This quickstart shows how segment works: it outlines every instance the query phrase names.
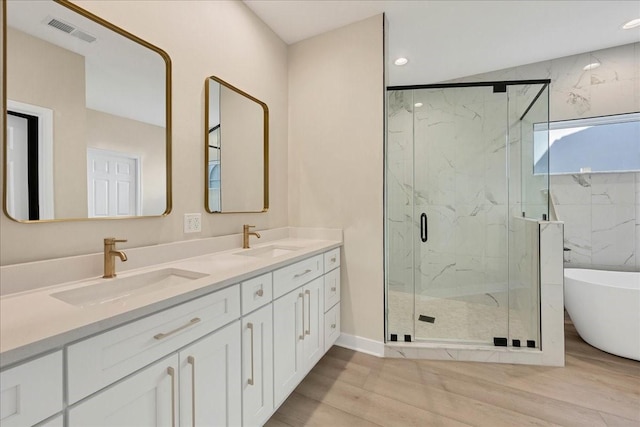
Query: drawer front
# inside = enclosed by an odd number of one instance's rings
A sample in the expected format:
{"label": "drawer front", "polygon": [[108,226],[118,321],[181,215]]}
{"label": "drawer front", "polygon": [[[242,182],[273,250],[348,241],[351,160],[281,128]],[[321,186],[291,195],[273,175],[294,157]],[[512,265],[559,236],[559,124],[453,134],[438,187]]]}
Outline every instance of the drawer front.
{"label": "drawer front", "polygon": [[1,427],[29,426],[37,423],[61,411],[63,406],[63,369],[62,350],[1,372],[0,377],[0,423]]}
{"label": "drawer front", "polygon": [[340,266],[340,248],[336,248],[329,251],[324,254],[324,273],[328,272]]}
{"label": "drawer front", "polygon": [[240,285],[230,287],[163,311],[69,346],[67,353],[68,390],[69,404],[73,403],[199,338],[240,317]]}
{"label": "drawer front", "polygon": [[246,314],[270,302],[273,298],[272,277],[272,273],[268,273],[241,283],[242,299],[242,315]]}
{"label": "drawer front", "polygon": [[326,313],[324,318],[325,324],[325,333],[324,348],[325,354],[336,341],[340,335],[340,303],[338,303]]}
{"label": "drawer front", "polygon": [[273,278],[274,298],[277,298],[318,277],[323,274],[323,255],[318,255],[277,270],[273,274]]}
{"label": "drawer front", "polygon": [[337,303],[340,301],[340,269],[338,268],[331,271],[324,276],[324,307],[327,311]]}

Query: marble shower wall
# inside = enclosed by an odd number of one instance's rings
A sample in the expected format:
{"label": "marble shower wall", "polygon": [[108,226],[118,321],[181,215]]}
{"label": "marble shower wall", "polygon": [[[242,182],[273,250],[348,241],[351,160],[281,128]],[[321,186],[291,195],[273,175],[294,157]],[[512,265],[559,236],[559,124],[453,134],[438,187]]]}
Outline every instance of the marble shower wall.
{"label": "marble shower wall", "polygon": [[600,173],[596,174],[551,175],[551,196],[557,219],[565,222],[564,246],[571,250],[564,253],[565,266],[570,267],[602,268],[616,270],[640,271],[640,173]]}
{"label": "marble shower wall", "polygon": [[[413,292],[413,274],[417,274],[415,293],[437,297],[453,297],[506,291],[508,270],[507,261],[507,231],[508,199],[507,195],[505,122],[507,115],[506,93],[493,93],[492,87],[475,88],[449,88],[440,90],[396,91],[389,93],[389,108],[387,150],[387,240],[389,255],[387,269],[390,289]],[[423,211],[427,214],[429,240],[425,243],[420,241],[420,215]],[[414,253],[419,267],[413,272]],[[413,107],[417,103],[422,103],[422,107]]]}
{"label": "marble shower wall", "polygon": [[[565,257],[568,266],[640,271],[640,202],[638,177],[637,173],[624,173],[560,175],[550,177],[551,194],[556,203],[559,219],[565,222],[565,247],[572,249]],[[640,42],[516,67],[464,78],[455,81],[476,81],[534,79],[551,78],[549,101],[550,121],[556,121],[627,113],[640,111]],[[584,65],[600,61],[601,67],[588,71],[583,70]]]}
{"label": "marble shower wall", "polygon": [[387,246],[386,269],[389,289],[410,293],[413,293],[413,146],[413,104],[411,91],[396,91],[388,93],[388,109],[386,163],[386,224]]}
{"label": "marble shower wall", "polygon": [[[509,245],[510,250],[509,265],[509,292],[510,334],[509,338],[521,339],[524,344],[528,340],[535,340],[538,346],[539,342],[539,283],[540,261],[539,257],[540,251],[540,224],[538,220],[514,217],[510,222]],[[521,336],[516,335],[514,331],[521,331]]]}
{"label": "marble shower wall", "polygon": [[[640,105],[640,42],[616,47],[500,70],[454,80],[451,82],[462,82],[506,80],[550,79],[550,121],[556,121],[637,112]],[[584,71],[583,66],[594,62],[600,62],[601,66],[589,71]]]}

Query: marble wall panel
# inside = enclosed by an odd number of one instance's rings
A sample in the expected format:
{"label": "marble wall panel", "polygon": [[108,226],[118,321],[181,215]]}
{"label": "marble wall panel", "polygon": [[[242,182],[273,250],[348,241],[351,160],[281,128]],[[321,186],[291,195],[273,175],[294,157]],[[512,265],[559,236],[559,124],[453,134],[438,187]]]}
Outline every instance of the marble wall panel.
{"label": "marble wall panel", "polygon": [[592,205],[592,265],[630,266],[635,266],[635,206],[631,204],[621,204],[617,205]]}
{"label": "marble wall panel", "polygon": [[564,246],[572,250],[565,253],[565,264],[569,267],[601,268],[619,270],[631,270],[640,271],[639,255],[640,247],[638,225],[640,221],[640,194],[638,181],[640,173],[609,173],[562,175],[554,175],[550,177],[552,201],[559,220],[565,222],[564,237]]}
{"label": "marble wall panel", "polygon": [[611,174],[593,174],[591,177],[591,205],[631,205],[635,203],[636,192],[635,191],[635,173],[613,173]]}

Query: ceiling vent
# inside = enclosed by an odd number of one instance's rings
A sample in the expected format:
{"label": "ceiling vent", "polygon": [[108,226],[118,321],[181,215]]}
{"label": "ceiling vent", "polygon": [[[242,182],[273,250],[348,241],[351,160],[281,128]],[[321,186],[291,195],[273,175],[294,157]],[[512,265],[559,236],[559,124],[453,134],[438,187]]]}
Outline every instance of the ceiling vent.
{"label": "ceiling vent", "polygon": [[56,29],[78,38],[86,42],[91,43],[95,41],[96,37],[68,23],[58,19],[50,17],[46,17],[48,18],[43,22],[49,26]]}

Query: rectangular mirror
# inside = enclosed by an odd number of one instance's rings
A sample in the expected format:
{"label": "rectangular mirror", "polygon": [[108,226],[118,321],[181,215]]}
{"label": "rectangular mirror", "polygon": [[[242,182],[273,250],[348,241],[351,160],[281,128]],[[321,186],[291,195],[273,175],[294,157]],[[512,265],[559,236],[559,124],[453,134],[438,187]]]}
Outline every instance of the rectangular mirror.
{"label": "rectangular mirror", "polygon": [[208,77],[205,83],[205,166],[205,206],[207,211],[212,213],[266,212],[268,208],[268,109],[266,104],[216,77]]}
{"label": "rectangular mirror", "polygon": [[131,217],[167,215],[171,209],[171,164],[170,59],[165,52],[65,0],[3,1],[4,106],[5,122],[4,154],[5,158],[4,211],[12,219],[22,222]]}

